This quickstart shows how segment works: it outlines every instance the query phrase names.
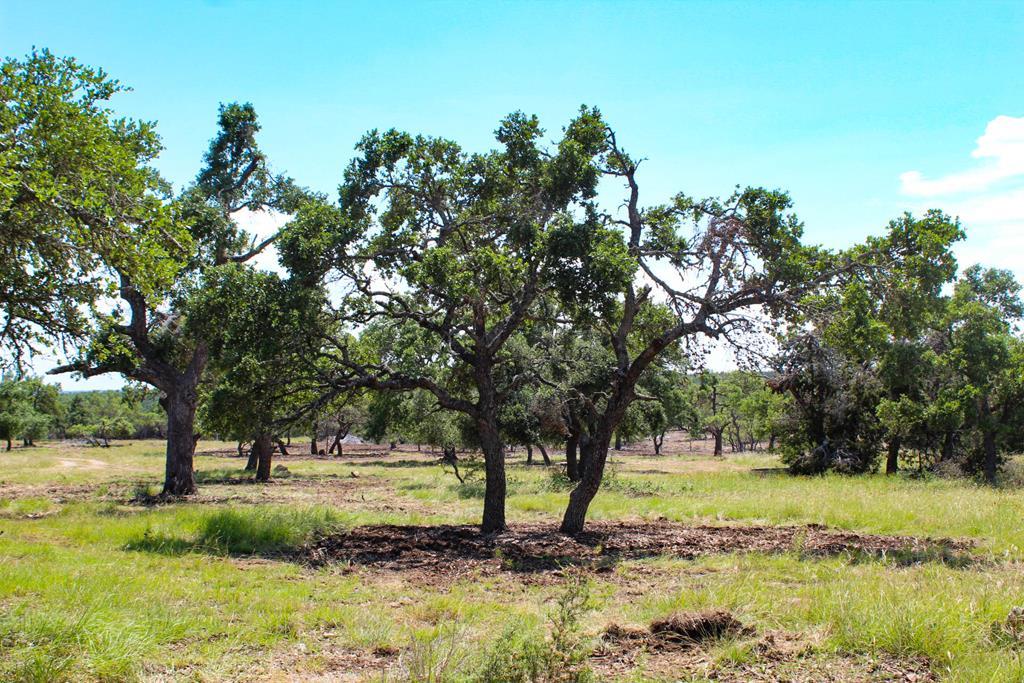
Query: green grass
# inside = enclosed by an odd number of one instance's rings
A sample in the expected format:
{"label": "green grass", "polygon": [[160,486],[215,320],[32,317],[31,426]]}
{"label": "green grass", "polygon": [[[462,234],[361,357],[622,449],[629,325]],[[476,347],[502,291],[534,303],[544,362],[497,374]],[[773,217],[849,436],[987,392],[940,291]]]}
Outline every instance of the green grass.
{"label": "green grass", "polygon": [[[256,680],[311,676],[343,666],[345,653],[399,652],[398,660],[426,666],[454,641],[459,672],[480,671],[500,649],[508,629],[544,635],[553,601],[561,589],[557,582],[522,583],[516,576],[469,575],[450,584],[340,566],[312,569],[287,559],[316,534],[361,524],[473,523],[480,509],[478,472],[463,486],[438,466],[404,454],[347,461],[288,460],[289,479],[266,485],[245,484],[240,461],[200,455],[201,494],[194,502],[143,506],[135,492],[158,486],[162,465],[162,444],[138,443],[109,449],[38,447],[4,455],[0,489],[0,680]],[[592,506],[592,519],[660,517],[689,522],[819,523],[865,532],[973,538],[977,562],[966,567],[927,561],[913,564],[849,557],[810,559],[795,551],[782,555],[728,555],[685,561],[664,558],[620,564],[611,575],[596,575],[584,631],[594,635],[611,622],[642,625],[675,609],[728,608],[760,632],[777,629],[806,634],[823,657],[840,653],[925,656],[944,681],[1024,681],[1024,646],[998,628],[1013,607],[1024,605],[1024,496],[1015,488],[990,489],[967,482],[878,476],[795,478],[751,472],[774,464],[761,456],[730,459],[719,467],[694,457],[616,458],[613,475]],[[510,466],[509,519],[556,522],[567,495],[567,483],[544,467]],[[758,655],[745,640],[727,640],[714,647],[716,660],[739,665]],[[662,467],[672,474],[642,473]]]}

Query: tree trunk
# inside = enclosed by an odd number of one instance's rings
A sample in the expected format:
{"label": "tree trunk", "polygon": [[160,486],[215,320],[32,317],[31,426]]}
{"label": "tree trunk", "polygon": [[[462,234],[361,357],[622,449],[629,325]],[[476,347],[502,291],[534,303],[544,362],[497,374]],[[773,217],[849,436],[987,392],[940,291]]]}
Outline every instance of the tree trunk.
{"label": "tree trunk", "polygon": [[257,469],[258,459],[258,454],[254,444],[250,448],[247,463],[245,467],[245,471],[254,471]]}
{"label": "tree trunk", "polygon": [[546,448],[542,443],[538,443],[537,446],[542,456],[545,465],[549,467],[552,463],[550,458],[546,450]]}
{"label": "tree trunk", "polygon": [[7,437],[6,442],[6,451],[10,452],[12,449],[12,439]]}
{"label": "tree trunk", "polygon": [[507,527],[505,516],[506,481],[504,451],[497,427],[497,421],[480,417],[477,421],[480,443],[485,462],[485,487],[484,506],[481,529],[485,533],[504,531]]}
{"label": "tree trunk", "polygon": [[723,434],[721,429],[717,429],[713,431],[714,441],[714,456],[723,456]]}
{"label": "tree trunk", "polygon": [[901,441],[900,437],[895,435],[890,438],[888,445],[888,450],[886,464],[886,475],[892,475],[898,473],[898,467],[899,453],[901,445]]}
{"label": "tree trunk", "polygon": [[474,369],[474,380],[478,397],[473,416],[475,420],[485,467],[485,483],[484,506],[480,531],[487,533],[506,531],[505,507],[507,488],[505,461],[505,452],[499,429],[498,408],[498,395],[494,382],[493,372],[494,368],[493,358],[485,355],[478,355]]}
{"label": "tree trunk", "polygon": [[735,453],[735,451],[744,452],[744,444],[740,428],[736,417],[733,415],[732,422],[734,429],[736,442],[737,446],[733,449]]}
{"label": "tree trunk", "polygon": [[311,432],[310,451],[309,451],[311,455],[315,456],[319,454],[317,439],[318,423],[313,420]]}
{"label": "tree trunk", "polygon": [[577,460],[577,452],[579,441],[579,433],[570,433],[566,445],[566,475],[570,481],[579,481],[579,470]]}
{"label": "tree trunk", "polygon": [[947,462],[952,460],[954,455],[954,432],[950,430],[945,433],[941,452],[940,461],[943,462]]}
{"label": "tree trunk", "polygon": [[169,495],[190,495],[196,492],[193,464],[195,444],[194,424],[197,405],[196,387],[182,378],[176,390],[166,396],[166,406],[168,421],[165,479],[163,493]]}
{"label": "tree trunk", "polygon": [[663,434],[653,436],[653,439],[655,455],[660,455],[665,435]]}
{"label": "tree trunk", "polygon": [[465,484],[464,479],[461,475],[458,469],[458,460],[455,446],[444,446],[442,449],[442,461],[446,464],[453,466],[454,473],[460,484]]}
{"label": "tree trunk", "polygon": [[617,431],[615,434],[615,443],[614,448],[617,452],[622,450],[622,442],[620,434]]}
{"label": "tree trunk", "polygon": [[988,395],[982,395],[980,405],[983,453],[983,471],[986,481],[992,485],[996,484],[997,465],[996,436],[993,426],[994,418],[990,404]]}
{"label": "tree trunk", "polygon": [[270,434],[262,433],[256,439],[253,444],[252,452],[256,454],[257,462],[255,480],[259,482],[266,482],[270,480],[272,458],[274,447],[273,440]]}
{"label": "tree trunk", "polygon": [[995,432],[991,429],[986,429],[983,433],[984,465],[984,475],[987,482],[992,485],[995,485],[997,481],[997,466],[998,464]]}
{"label": "tree trunk", "polygon": [[560,529],[563,533],[573,535],[582,532],[589,506],[599,490],[612,436],[608,431],[599,429],[598,433],[581,445],[581,458],[583,466],[579,483],[571,492]]}
{"label": "tree trunk", "polygon": [[283,441],[281,439],[277,439],[276,442],[278,447],[280,451],[282,456],[288,456],[289,454],[287,450],[287,444]]}
{"label": "tree trunk", "polygon": [[526,444],[527,455],[526,462],[527,465],[532,465],[533,459],[533,449],[531,444]]}
{"label": "tree trunk", "polygon": [[775,448],[776,435],[773,433],[769,435],[768,451],[773,452]]}

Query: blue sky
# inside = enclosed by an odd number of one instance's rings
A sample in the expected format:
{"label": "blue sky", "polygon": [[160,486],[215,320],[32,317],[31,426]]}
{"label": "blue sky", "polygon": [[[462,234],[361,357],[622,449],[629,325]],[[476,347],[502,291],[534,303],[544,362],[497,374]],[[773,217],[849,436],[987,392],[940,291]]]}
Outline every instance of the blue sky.
{"label": "blue sky", "polygon": [[876,232],[901,211],[936,206],[962,216],[970,237],[960,252],[964,262],[980,260],[1024,273],[1024,2],[712,2],[419,2],[415,3],[215,2],[0,2],[0,53],[19,56],[37,45],[101,67],[135,89],[115,102],[126,116],[157,120],[166,148],[159,167],[178,187],[192,178],[213,129],[218,102],[251,100],[263,120],[262,144],[274,165],[304,184],[333,193],[358,137],[368,129],[393,127],[451,137],[473,150],[488,147],[498,118],[514,109],[538,114],[547,129],[556,133],[582,102],[599,106],[633,155],[645,157],[644,195],[653,203],[681,190],[691,195],[726,194],[735,184],[780,187],[791,192],[811,240],[839,247]]}

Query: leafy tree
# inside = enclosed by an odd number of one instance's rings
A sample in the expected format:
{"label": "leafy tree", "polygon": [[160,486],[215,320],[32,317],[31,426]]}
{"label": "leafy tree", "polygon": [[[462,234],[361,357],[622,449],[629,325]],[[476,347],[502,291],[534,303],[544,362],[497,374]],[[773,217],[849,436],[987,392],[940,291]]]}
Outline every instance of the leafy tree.
{"label": "leafy tree", "polygon": [[630,443],[639,438],[651,438],[656,456],[660,454],[666,433],[670,430],[683,428],[690,423],[694,407],[691,394],[687,391],[685,374],[672,367],[657,366],[650,369],[644,376],[638,386],[638,395],[643,398],[631,404],[619,426],[617,434]]}
{"label": "leafy tree", "polygon": [[185,333],[199,337],[210,327],[218,327],[219,333],[208,342],[212,376],[202,411],[202,424],[216,432],[240,441],[252,441],[251,461],[255,465],[257,481],[269,481],[274,444],[283,430],[305,415],[304,407],[312,403],[315,395],[298,356],[305,347],[304,338],[319,315],[322,302],[316,290],[296,285],[272,273],[257,271],[235,262],[207,269],[202,285],[188,297],[184,324],[195,331]]}
{"label": "leafy tree", "polygon": [[359,432],[366,426],[369,417],[367,392],[360,390],[354,390],[345,393],[329,402],[325,407],[317,411],[317,418],[314,422],[314,434],[311,444],[311,452],[315,454],[320,452],[316,445],[318,438],[324,438],[327,446],[324,452],[328,454],[336,453],[340,456],[344,454],[344,440],[351,434]]}
{"label": "leafy tree", "polygon": [[[956,276],[957,264],[950,247],[965,235],[959,223],[937,210],[931,210],[918,220],[908,213],[891,222],[886,236],[867,242],[875,255],[873,267],[865,271],[866,281],[859,304],[871,319],[870,323],[860,319],[858,323],[877,330],[880,338],[866,341],[859,349],[849,343],[861,337],[847,324],[832,336],[834,344],[845,344],[848,352],[861,357],[871,354],[886,395],[883,401],[899,403],[906,407],[917,404],[913,409],[921,412],[923,370],[927,365],[923,335],[941,315],[945,304],[941,289]],[[900,449],[906,430],[890,423],[886,474],[897,472]]]}
{"label": "leafy tree", "polygon": [[142,298],[161,291],[173,277],[177,258],[191,245],[188,233],[171,221],[165,202],[166,187],[151,165],[161,146],[152,124],[116,117],[105,103],[127,89],[104,72],[42,50],[21,59],[7,58],[0,66],[0,322],[0,363],[21,367],[30,353],[54,342],[63,343],[79,341],[89,330],[89,312],[116,288],[112,273],[120,272],[130,279]]}
{"label": "leafy tree", "polygon": [[719,375],[708,372],[704,372],[699,375],[694,383],[693,401],[696,414],[695,426],[700,432],[711,435],[714,441],[713,455],[721,457],[724,453],[724,434],[728,419],[724,409],[724,403],[720,391],[721,379]]}
{"label": "leafy tree", "polygon": [[969,424],[979,436],[967,462],[969,469],[982,471],[988,482],[995,483],[999,464],[998,445],[1020,427],[1020,403],[1024,396],[1024,369],[1021,340],[1013,335],[1014,324],[1024,315],[1024,307],[1019,296],[1020,286],[1008,271],[982,268],[974,266],[965,271],[956,286],[949,308],[948,332],[950,345],[947,362],[965,386],[967,396],[974,399],[965,411]]}
{"label": "leafy tree", "polygon": [[220,327],[187,324],[188,298],[207,284],[215,287],[221,267],[246,263],[275,241],[277,233],[259,242],[239,224],[245,212],[266,211],[294,212],[308,197],[287,178],[272,174],[255,140],[259,127],[255,111],[250,104],[222,105],[218,119],[219,131],[212,141],[195,182],[171,205],[174,225],[186,231],[188,251],[172,271],[173,279],[160,288],[145,288],[134,273],[114,263],[106,264],[119,273],[119,296],[127,311],[117,308],[108,315],[99,315],[92,341],[76,361],[53,372],[76,371],[86,377],[114,371],[161,390],[168,423],[164,494],[185,495],[195,492],[193,458],[196,439],[195,420],[203,374],[210,359],[210,346]]}
{"label": "leafy tree", "polygon": [[24,446],[34,446],[36,440],[47,438],[51,426],[59,416],[61,407],[58,399],[59,391],[58,387],[45,384],[37,378],[7,379],[0,382],[0,440],[6,440],[6,450],[11,451],[13,439],[21,437]]}
{"label": "leafy tree", "polygon": [[[779,313],[844,265],[822,250],[805,246],[800,241],[803,226],[788,211],[791,202],[784,192],[750,188],[736,193],[728,199],[696,201],[680,194],[668,204],[644,208],[640,200],[639,164],[621,148],[613,131],[605,126],[602,173],[625,184],[624,216],[602,216],[602,225],[624,229],[625,248],[608,258],[606,247],[576,241],[577,270],[590,276],[576,278],[576,285],[562,295],[577,319],[593,318],[593,306],[581,306],[583,298],[597,296],[613,304],[601,309],[604,342],[614,357],[600,401],[590,401],[590,417],[583,422],[591,443],[581,454],[586,462],[580,482],[571,493],[561,527],[566,534],[582,531],[589,506],[600,487],[611,440],[636,396],[637,387],[645,371],[667,350],[682,344],[694,344],[707,337],[729,340],[758,328],[761,312]],[[653,305],[656,290],[659,304]]]}
{"label": "leafy tree", "polygon": [[884,431],[876,414],[876,408],[884,391],[875,374],[863,365],[850,360],[811,332],[792,337],[784,344],[776,365],[778,375],[773,384],[777,390],[787,392],[791,398],[791,409],[780,425],[780,437],[783,459],[795,473],[812,474],[832,469],[850,473],[871,471],[875,468]]}
{"label": "leafy tree", "polygon": [[298,223],[283,247],[286,258],[306,263],[309,271],[340,276],[355,293],[339,313],[356,324],[387,323],[376,328],[375,352],[359,357],[345,342],[336,346],[333,385],[391,391],[426,390],[446,409],[462,413],[472,420],[484,456],[486,484],[482,529],[487,532],[505,529],[505,471],[500,419],[502,404],[529,376],[507,376],[502,370],[509,340],[519,333],[553,280],[571,277],[563,268],[564,251],[593,228],[586,202],[594,195],[598,174],[592,162],[603,135],[594,115],[585,111],[567,127],[555,150],[545,149],[538,120],[518,113],[506,118],[495,133],[501,149],[481,154],[467,154],[453,141],[392,131],[368,133],[358,145],[360,156],[349,165],[341,189],[341,209],[334,215],[322,210],[315,219]]}
{"label": "leafy tree", "polygon": [[927,398],[928,369],[936,357],[927,338],[947,306],[941,289],[955,276],[956,263],[950,248],[964,234],[958,223],[938,211],[930,211],[918,219],[909,214],[890,222],[885,235],[870,239],[857,250],[866,266],[846,279],[843,286],[808,298],[798,324],[806,329],[785,347],[789,356],[780,361],[783,368],[780,386],[785,385],[795,399],[784,440],[788,459],[797,469],[815,471],[837,464],[857,472],[874,468],[878,438],[887,441],[886,473],[897,472],[900,450],[908,441],[918,445],[927,412],[933,422],[938,418]]}

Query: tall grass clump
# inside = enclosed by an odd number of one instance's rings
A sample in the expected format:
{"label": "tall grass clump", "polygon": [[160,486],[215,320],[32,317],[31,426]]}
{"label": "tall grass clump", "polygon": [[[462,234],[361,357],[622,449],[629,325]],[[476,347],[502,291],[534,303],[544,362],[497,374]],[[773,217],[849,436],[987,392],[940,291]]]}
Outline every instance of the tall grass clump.
{"label": "tall grass clump", "polygon": [[291,509],[254,507],[242,509],[218,511],[207,518],[202,525],[197,541],[200,545],[229,554],[273,554],[298,548],[316,535],[327,533],[340,526],[341,520],[336,513],[326,508],[314,507]]}

